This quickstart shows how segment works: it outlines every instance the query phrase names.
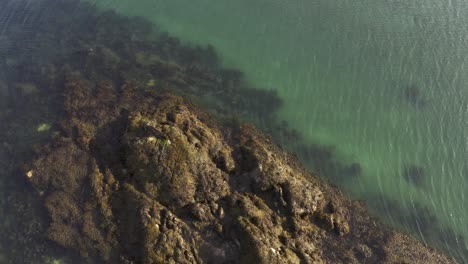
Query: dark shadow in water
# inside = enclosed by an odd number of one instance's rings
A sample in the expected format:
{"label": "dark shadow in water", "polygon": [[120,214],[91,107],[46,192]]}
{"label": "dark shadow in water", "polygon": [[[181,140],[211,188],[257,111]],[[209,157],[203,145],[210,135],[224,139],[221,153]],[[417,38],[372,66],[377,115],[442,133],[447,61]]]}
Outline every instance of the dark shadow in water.
{"label": "dark shadow in water", "polygon": [[408,103],[414,107],[418,108],[422,108],[426,106],[428,103],[426,99],[418,87],[414,84],[408,86],[403,88],[401,94],[402,99],[403,99]]}
{"label": "dark shadow in water", "polygon": [[334,147],[325,145],[315,144],[310,145],[301,145],[294,148],[294,152],[297,153],[300,159],[313,170],[317,172],[320,175],[328,178],[332,182],[336,184],[343,184],[360,176],[361,172],[361,164],[354,162],[349,165],[338,159],[336,156]]}
{"label": "dark shadow in water", "polygon": [[417,165],[411,164],[405,166],[402,170],[401,174],[404,179],[409,183],[417,187],[423,187],[425,182],[426,174],[425,169],[422,167]]}

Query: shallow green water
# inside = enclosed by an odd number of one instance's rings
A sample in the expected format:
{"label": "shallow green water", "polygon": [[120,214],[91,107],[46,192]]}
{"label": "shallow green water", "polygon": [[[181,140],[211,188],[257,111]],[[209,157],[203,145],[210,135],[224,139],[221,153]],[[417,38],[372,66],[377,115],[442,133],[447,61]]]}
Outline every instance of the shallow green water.
{"label": "shallow green water", "polygon": [[[196,2],[185,0],[91,0],[104,9],[114,9],[126,15],[143,16],[170,33],[188,42],[213,45],[227,66],[241,69],[252,86],[275,90],[285,102],[279,116],[304,136],[303,144],[323,144],[334,148],[333,158],[344,164],[358,163],[362,171],[355,177],[321,175],[346,189],[352,197],[367,200],[373,212],[387,222],[415,233],[424,241],[447,249],[462,262],[468,262],[468,247],[462,239],[468,240],[468,201],[465,195],[468,191],[468,73],[465,66],[468,55],[468,3],[460,0],[445,1],[429,0],[405,1],[301,0],[291,1],[269,0],[200,0]],[[35,34],[35,29],[28,20],[46,21],[41,19],[49,8],[38,4],[38,9],[28,14],[32,1],[28,1],[26,7],[0,12],[0,54],[14,44],[2,36],[15,16],[25,17],[24,27],[13,29],[26,36]],[[27,118],[20,116],[12,122],[34,131],[39,124],[53,122],[53,120],[35,118],[33,113]],[[3,206],[15,207],[9,194],[0,207],[0,218],[4,218],[2,230],[17,226]],[[26,159],[26,157],[7,157],[5,149],[14,145],[31,145],[27,142],[0,142],[0,166],[6,170],[8,159]],[[36,141],[28,138],[29,130],[15,128],[12,133],[19,134],[7,138]],[[4,60],[0,79],[8,79],[8,66],[14,62]],[[0,190],[8,189],[10,179],[0,179]],[[4,99],[5,89],[9,85],[0,82],[0,99]],[[413,178],[413,182],[405,177],[405,167],[413,166],[408,176]],[[0,107],[9,104],[16,110],[15,102],[0,101]],[[35,43],[53,49],[57,43]],[[4,261],[6,254],[0,248],[0,263]],[[15,241],[14,232],[10,232],[9,239]],[[25,192],[22,185],[18,197]],[[27,227],[38,232],[38,227]],[[19,54],[25,51],[12,49]]]}
{"label": "shallow green water", "polygon": [[[468,73],[465,66],[468,54],[468,4],[463,1],[364,1],[336,0],[332,1],[226,0],[203,0],[139,1],[114,0],[97,2],[104,8],[113,8],[127,15],[144,16],[171,33],[191,42],[214,45],[228,66],[234,66],[243,70],[253,85],[275,89],[286,102],[280,115],[293,127],[303,133],[307,141],[333,145],[340,160],[360,162],[362,174],[359,178],[343,179],[337,182],[355,197],[367,199],[373,208],[387,221],[399,225],[413,226],[413,232],[428,233],[419,222],[411,219],[402,220],[395,216],[403,208],[410,210],[420,207],[428,207],[430,213],[435,214],[442,228],[449,228],[468,237],[468,208],[466,194],[468,190]],[[420,187],[410,183],[402,176],[402,171],[410,163],[424,168],[424,176]],[[414,87],[418,96],[404,96],[407,87]],[[461,248],[468,248],[452,237]],[[389,200],[396,200],[398,205],[389,204]]]}

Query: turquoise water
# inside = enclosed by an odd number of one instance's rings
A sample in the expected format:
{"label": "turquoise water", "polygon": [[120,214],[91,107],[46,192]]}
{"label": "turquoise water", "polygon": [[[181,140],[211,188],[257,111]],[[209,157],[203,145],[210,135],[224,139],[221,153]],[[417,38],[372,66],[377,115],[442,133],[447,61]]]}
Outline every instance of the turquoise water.
{"label": "turquoise water", "polygon": [[[306,142],[332,145],[339,160],[359,163],[362,170],[361,176],[335,181],[354,197],[368,200],[372,210],[390,224],[409,228],[425,241],[438,240],[448,245],[455,256],[468,247],[462,240],[450,236],[449,229],[468,238],[468,201],[465,195],[468,191],[468,73],[465,66],[468,54],[468,3],[464,1],[412,1],[298,0],[294,1],[264,0],[202,0],[195,2],[186,0],[150,1],[102,0],[97,3],[104,8],[113,8],[124,14],[142,16],[156,23],[163,29],[187,41],[200,44],[212,44],[220,53],[226,65],[242,69],[254,86],[274,88],[285,102],[280,114],[292,126],[303,134]],[[425,230],[424,222],[433,214],[438,223],[434,230]],[[412,165],[422,168],[413,172],[413,181],[405,179],[405,168]],[[410,211],[410,217],[398,217],[401,211]],[[442,240],[436,232],[448,234]]]}

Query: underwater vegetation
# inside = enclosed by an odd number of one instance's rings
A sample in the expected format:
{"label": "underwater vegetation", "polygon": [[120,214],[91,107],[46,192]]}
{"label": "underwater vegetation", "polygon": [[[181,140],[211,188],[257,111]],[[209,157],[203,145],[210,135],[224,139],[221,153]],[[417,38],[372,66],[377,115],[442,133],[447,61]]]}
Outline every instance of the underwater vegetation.
{"label": "underwater vegetation", "polygon": [[337,159],[334,152],[334,148],[330,146],[314,144],[315,145],[300,145],[294,148],[293,152],[298,153],[299,158],[305,163],[316,170],[319,175],[327,175],[326,177],[332,182],[345,184],[347,181],[351,181],[360,175],[362,171],[359,163],[354,162],[348,165]]}
{"label": "underwater vegetation", "polygon": [[[64,259],[81,257],[90,260],[115,258],[119,237],[129,243],[123,253],[122,263],[132,263],[138,256],[131,256],[133,251],[152,259],[165,258],[162,251],[151,256],[152,240],[161,232],[193,232],[178,218],[190,217],[209,243],[203,246],[198,257],[191,248],[178,248],[182,260],[202,258],[213,252],[227,260],[235,258],[240,251],[248,253],[246,258],[259,258],[264,251],[250,251],[244,248],[266,249],[253,238],[258,232],[276,228],[282,217],[265,207],[281,210],[300,210],[277,206],[295,197],[293,188],[274,183],[269,191],[261,183],[243,184],[242,179],[252,176],[261,163],[248,142],[235,151],[236,157],[222,151],[225,146],[205,150],[210,121],[200,113],[198,117],[208,125],[202,129],[190,121],[179,124],[177,104],[200,105],[230,129],[213,138],[218,142],[239,143],[240,124],[245,120],[255,122],[258,127],[269,134],[274,142],[298,154],[299,158],[313,170],[333,181],[345,181],[359,176],[362,167],[357,163],[339,161],[333,147],[319,144],[303,145],[300,131],[294,130],[276,116],[283,102],[274,91],[249,86],[240,70],[224,68],[213,46],[196,46],[183,42],[142,19],[123,17],[111,11],[97,11],[92,5],[74,1],[31,1],[5,0],[0,3],[0,23],[3,27],[0,32],[0,143],[1,181],[1,219],[9,219],[0,224],[0,231],[7,235],[0,239],[0,255],[6,255],[10,263],[31,263],[31,259],[48,261],[50,254]],[[304,217],[315,221],[311,228],[339,234],[346,233],[347,226],[332,218],[341,213],[324,206],[322,211],[297,213],[302,216],[285,222],[290,235],[300,228]],[[193,153],[179,146],[190,145],[207,151],[213,165],[197,183],[190,175],[190,167],[176,161],[188,159]],[[305,245],[309,238],[303,238],[300,246],[292,246],[288,233],[273,243],[285,248],[272,248],[280,255],[302,260],[316,253]],[[354,249],[349,258],[372,261],[378,258],[381,251],[367,242]],[[237,242],[231,233],[237,231],[229,221],[235,221],[237,217],[244,217],[241,223],[243,235]],[[68,178],[63,178],[56,172],[44,173],[45,168],[59,165]],[[114,215],[129,225],[128,229],[119,228],[109,217]],[[187,142],[174,140],[182,136],[174,131],[173,122],[181,126],[179,132],[187,136]],[[220,248],[213,248],[222,236],[228,236],[231,240]],[[159,107],[167,119],[163,122],[154,116],[155,107]],[[184,97],[184,101],[175,97],[157,97],[168,91]],[[253,194],[244,194],[262,188],[263,201]],[[168,237],[167,245],[176,245],[178,235]],[[410,91],[407,97],[417,103],[418,92]],[[418,174],[410,170],[407,179],[417,182]],[[59,246],[75,250],[63,257]],[[69,227],[75,224],[82,225],[81,231]],[[220,175],[219,180],[207,177],[211,174]],[[225,198],[229,192],[244,193]],[[120,183],[125,189],[114,190]],[[154,228],[155,218],[161,228]],[[160,163],[167,163],[165,167],[157,168]],[[223,221],[222,214],[231,214]],[[62,236],[63,232],[70,232],[70,236]],[[30,160],[37,162],[31,167]],[[329,246],[338,246],[332,241]],[[331,259],[339,256],[325,256]]]}
{"label": "underwater vegetation", "polygon": [[[92,79],[105,77],[117,82],[127,79],[146,84],[147,88],[162,88],[177,92],[185,97],[189,97],[221,116],[236,116],[241,119],[254,121],[263,129],[271,134],[277,142],[286,147],[296,145],[300,142],[300,133],[289,128],[285,122],[277,119],[276,114],[283,102],[273,90],[253,88],[243,80],[243,73],[237,70],[223,68],[221,61],[212,46],[200,47],[186,44],[164,32],[160,31],[151,24],[139,18],[129,19],[118,15],[111,11],[98,12],[92,6],[81,4],[77,7],[79,1],[61,1],[52,4],[42,1],[26,5],[24,0],[17,2],[5,1],[3,10],[33,9],[26,21],[23,13],[13,16],[6,24],[3,35],[11,44],[2,51],[6,62],[2,70],[9,79],[20,80],[22,86],[34,84],[34,89],[47,88],[52,90],[56,69],[49,63],[64,59],[71,68],[79,69]],[[308,152],[320,153],[322,148],[331,148],[320,144],[307,145],[308,151],[290,149],[299,154],[306,164],[310,164],[312,169],[319,172],[329,172],[332,166],[326,162],[321,162],[328,157],[319,155],[301,155]],[[342,172],[346,175],[346,168],[336,159],[330,162],[337,168],[333,173],[322,174],[340,176]],[[49,12],[33,15],[47,6],[58,11],[53,15]],[[16,98],[21,89],[10,90],[11,98]],[[155,84],[154,79],[164,79]],[[13,105],[18,104],[10,100]]]}
{"label": "underwater vegetation", "polygon": [[[370,194],[367,199],[370,203],[378,201],[386,205],[384,208],[370,205],[370,208],[379,208],[379,215],[387,215],[389,219],[382,219],[387,223],[392,223],[397,226],[400,230],[410,233],[417,237],[426,244],[430,244],[435,245],[440,248],[443,248],[461,262],[468,256],[468,250],[463,246],[467,242],[465,237],[458,234],[451,228],[438,221],[438,219],[431,209],[418,203],[414,203],[412,206],[404,208],[396,201],[378,194]],[[462,249],[459,251],[455,249]]]}

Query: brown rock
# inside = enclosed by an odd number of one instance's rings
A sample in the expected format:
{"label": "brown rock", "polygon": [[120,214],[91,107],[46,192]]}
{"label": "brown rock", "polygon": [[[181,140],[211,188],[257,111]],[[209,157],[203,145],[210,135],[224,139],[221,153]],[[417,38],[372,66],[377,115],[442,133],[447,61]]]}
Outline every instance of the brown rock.
{"label": "brown rock", "polygon": [[455,263],[452,259],[424,246],[413,238],[389,229],[368,215],[362,203],[350,201],[338,190],[303,169],[295,157],[272,145],[271,140],[247,124],[236,127],[220,126],[208,116],[178,97],[166,94],[157,95],[140,91],[128,82],[120,90],[105,81],[94,87],[84,80],[68,80],[64,106],[66,113],[62,123],[63,133],[33,160],[28,170],[34,171],[34,176],[27,178],[42,196],[50,218],[48,237],[65,248],[78,252],[87,262],[131,263]]}

